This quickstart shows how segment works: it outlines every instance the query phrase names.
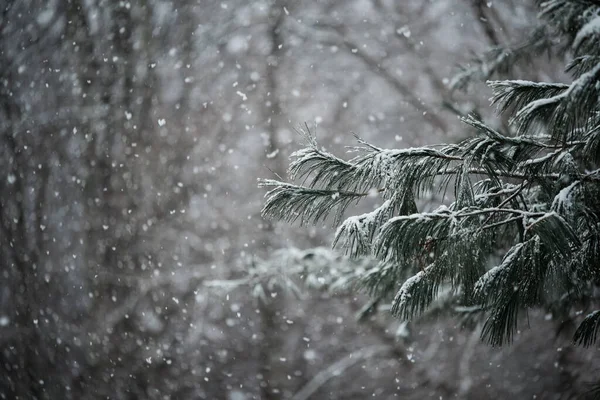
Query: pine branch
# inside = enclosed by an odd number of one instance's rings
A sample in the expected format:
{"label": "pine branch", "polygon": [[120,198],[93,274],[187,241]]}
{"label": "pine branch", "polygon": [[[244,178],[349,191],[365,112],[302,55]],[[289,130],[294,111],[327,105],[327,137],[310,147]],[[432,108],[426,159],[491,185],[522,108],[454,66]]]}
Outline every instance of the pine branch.
{"label": "pine branch", "polygon": [[548,179],[536,179],[535,177],[547,176],[559,170],[556,182],[561,182],[567,176],[575,178],[581,175],[576,164],[572,162],[573,158],[571,149],[557,149],[557,150],[545,153],[542,156],[532,155],[527,159],[519,161],[515,166],[515,171],[522,173],[538,183],[548,182]]}
{"label": "pine branch", "polygon": [[435,179],[438,171],[442,169],[448,169],[454,163],[464,161],[457,153],[459,147],[448,145],[439,150],[423,147],[425,148],[404,149],[397,151],[390,152],[388,156],[390,160],[388,169],[391,172],[384,186],[392,188],[397,191],[409,191],[413,193],[418,197],[435,185]]}
{"label": "pine branch", "polygon": [[587,21],[577,33],[572,44],[573,53],[576,57],[583,56],[600,56],[600,50],[598,47],[598,42],[600,42],[600,15],[596,15]]}
{"label": "pine branch", "polygon": [[535,100],[543,99],[560,95],[568,89],[569,85],[558,83],[554,83],[536,82],[520,80],[505,80],[501,81],[488,81],[487,83],[493,90],[492,105],[496,104],[499,109],[499,113],[505,113],[510,107],[518,110]]}
{"label": "pine branch", "polygon": [[534,305],[538,299],[538,284],[543,278],[543,273],[540,269],[541,265],[538,260],[539,240],[534,238],[525,242],[516,244],[507,253],[499,266],[493,268],[480,277],[474,288],[474,297],[491,311],[482,330],[482,337],[493,345],[500,345],[511,341],[517,326],[518,311],[523,306]]}
{"label": "pine branch", "polygon": [[[308,131],[302,131],[308,143],[307,147],[292,154],[293,161],[290,165],[289,172],[290,179],[299,180],[311,188],[329,188],[334,187],[340,190],[353,191],[367,191],[374,187],[387,186],[391,181],[393,185],[403,185],[408,188],[412,187],[415,183],[415,176],[429,171],[436,165],[440,167],[445,166],[454,161],[462,161],[460,157],[456,155],[456,146],[447,145],[440,150],[427,147],[400,149],[382,149],[358,139],[360,146],[353,149],[365,153],[347,161],[343,160],[325,151],[319,149],[315,138]],[[397,180],[399,174],[413,179]]]}
{"label": "pine branch", "polygon": [[[475,209],[470,208],[454,211],[442,206],[436,212],[416,214],[391,218],[381,229],[375,240],[374,254],[377,258],[394,262],[401,264],[416,260],[425,247],[424,238],[431,242],[451,242],[465,236],[474,235],[484,230],[490,230],[510,223],[519,220],[523,221],[523,226],[527,226],[526,221],[531,220],[535,221],[547,215],[546,213],[525,211],[517,209],[503,209],[499,208]],[[481,217],[498,215],[496,214],[514,214],[515,218],[506,219],[492,225],[481,225]]]}
{"label": "pine branch", "polygon": [[574,251],[580,247],[581,241],[573,229],[560,215],[555,212],[549,212],[540,217],[529,220],[525,228],[525,234],[539,237],[541,242],[545,247],[545,252],[558,262],[567,260],[571,257]]}
{"label": "pine branch", "polygon": [[519,300],[519,294],[517,290],[507,295],[506,299],[491,307],[489,316],[483,326],[481,335],[482,339],[486,341],[493,346],[500,346],[506,343],[511,343],[514,335],[517,329],[518,316],[519,308],[522,306]]}
{"label": "pine branch", "polygon": [[439,264],[433,263],[412,277],[406,280],[394,298],[392,305],[392,314],[406,320],[410,320],[416,316],[420,315],[424,310],[426,310],[436,297],[442,280],[445,278],[445,273]]}
{"label": "pine branch", "polygon": [[565,90],[559,94],[549,97],[543,97],[530,102],[519,110],[511,121],[519,134],[545,127],[550,131],[553,140],[563,143],[581,138],[581,132],[591,129],[600,122],[598,114],[600,89],[596,84],[600,79],[600,63],[588,72],[584,73]]}
{"label": "pine branch", "polygon": [[588,347],[596,343],[600,329],[600,310],[596,310],[589,314],[580,324],[575,333],[573,338],[573,342],[578,345],[582,345]]}
{"label": "pine branch", "polygon": [[390,200],[386,200],[382,205],[372,212],[347,218],[339,227],[336,232],[332,246],[335,247],[341,242],[341,245],[352,258],[369,255],[371,252],[371,244],[379,227],[393,215],[394,208]]}
{"label": "pine branch", "polygon": [[[528,185],[528,181],[523,181],[517,188],[508,193],[510,195],[500,203],[496,208],[501,209],[508,204],[512,202],[516,199],[516,197],[520,196],[525,187]],[[490,216],[489,216],[484,220],[483,225],[486,225],[489,221],[495,214],[490,214]],[[518,207],[518,202],[517,204],[513,204]]]}
{"label": "pine branch", "polygon": [[585,135],[586,140],[584,141],[586,142],[582,151],[582,155],[584,159],[589,165],[593,165],[597,166],[600,165],[600,124],[598,124]]}
{"label": "pine branch", "polygon": [[455,214],[446,207],[441,207],[437,211],[432,213],[416,214],[391,218],[382,228],[375,241],[374,253],[378,259],[389,260],[398,263],[406,263],[416,258],[418,252],[422,251],[424,243],[420,243],[423,238],[429,238],[448,237],[450,226],[450,220]]}
{"label": "pine branch", "polygon": [[290,158],[294,159],[290,164],[288,172],[290,179],[303,181],[303,183],[312,188],[317,187],[338,187],[342,188],[360,190],[357,186],[361,186],[364,191],[373,185],[378,186],[375,177],[367,180],[361,179],[352,179],[361,173],[354,164],[343,160],[329,153],[319,149],[314,137],[307,137],[310,141],[308,146],[291,154]]}
{"label": "pine branch", "polygon": [[[377,264],[355,272],[345,272],[339,281],[367,291],[379,300],[396,293],[391,307],[394,314],[405,319],[417,317],[430,307],[442,287],[458,306],[488,313],[481,336],[494,346],[510,342],[515,334],[520,309],[542,305],[566,308],[573,299],[590,301],[600,282],[600,109],[600,48],[597,43],[600,32],[600,2],[596,0],[553,0],[539,3],[549,28],[536,30],[536,35],[520,49],[495,49],[454,83],[458,86],[478,73],[489,78],[516,60],[552,46],[572,47],[576,57],[569,68],[576,77],[571,84],[534,82],[517,80],[488,82],[494,92],[493,102],[502,112],[511,113],[514,132],[502,133],[470,115],[462,119],[479,134],[455,145],[430,146],[408,149],[382,149],[359,139],[358,155],[349,160],[339,158],[318,147],[316,139],[306,130],[307,147],[293,154],[289,177],[302,185],[271,180],[261,181],[261,186],[272,188],[267,194],[263,215],[288,221],[319,222],[331,213],[337,225],[348,206],[371,194],[381,193],[384,203],[372,212],[347,218],[337,230],[333,244],[342,248],[354,259],[366,255],[376,257]],[[428,213],[419,213],[415,203],[433,188],[445,193],[453,183],[453,202]],[[596,341],[600,314],[592,314],[583,321],[574,340],[579,344],[589,345]],[[488,260],[499,251],[505,252],[501,263],[487,271]]]}
{"label": "pine branch", "polygon": [[275,187],[265,194],[266,200],[261,213],[264,217],[287,221],[292,223],[300,219],[300,224],[311,223],[315,224],[326,219],[330,213],[334,213],[334,225],[339,224],[345,210],[352,202],[356,202],[369,194],[355,192],[309,188],[269,179],[259,180],[259,187]]}
{"label": "pine branch", "polygon": [[380,262],[379,264],[367,270],[363,276],[358,281],[358,287],[364,290],[372,297],[386,297],[395,287],[398,281],[402,281],[406,278],[404,268],[400,265],[393,263]]}
{"label": "pine branch", "polygon": [[600,228],[596,223],[596,226],[589,229],[589,233],[585,239],[584,237],[580,250],[576,256],[572,261],[570,265],[576,273],[576,280],[584,286],[592,283],[596,283],[600,282],[600,253]]}
{"label": "pine branch", "polygon": [[554,198],[552,202],[551,209],[552,211],[557,213],[567,221],[572,224],[575,222],[576,214],[576,204],[577,198],[580,194],[580,189],[581,181],[575,181],[568,186],[560,190],[560,191]]}
{"label": "pine branch", "polygon": [[586,55],[577,57],[568,64],[566,68],[566,72],[570,73],[575,79],[579,77],[590,70],[596,65],[600,62],[600,56],[595,56]]}
{"label": "pine branch", "polygon": [[547,21],[549,25],[559,32],[562,37],[566,39],[564,46],[566,48],[573,45],[579,32],[586,23],[599,14],[600,4],[595,0],[557,0],[549,1],[537,0],[541,10],[539,16]]}

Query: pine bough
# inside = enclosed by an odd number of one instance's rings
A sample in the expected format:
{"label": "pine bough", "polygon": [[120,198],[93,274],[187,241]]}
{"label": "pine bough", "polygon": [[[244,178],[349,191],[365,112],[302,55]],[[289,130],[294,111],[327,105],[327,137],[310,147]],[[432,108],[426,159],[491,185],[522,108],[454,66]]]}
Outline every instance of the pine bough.
{"label": "pine bough", "polygon": [[[382,149],[358,139],[357,157],[344,160],[322,149],[308,130],[303,130],[307,147],[293,153],[289,171],[290,183],[263,179],[259,186],[270,188],[262,212],[264,216],[289,222],[318,223],[330,216],[338,227],[333,243],[351,258],[373,258],[378,262],[360,273],[351,272],[354,285],[364,288],[376,298],[393,298],[392,313],[404,319],[415,318],[425,311],[436,298],[442,287],[451,287],[457,303],[464,307],[478,307],[487,313],[481,336],[494,346],[511,340],[516,331],[519,309],[543,305],[570,311],[593,299],[593,292],[600,282],[600,70],[600,1],[551,0],[540,4],[541,14],[549,22],[543,36],[537,31],[534,45],[557,42],[551,39],[558,36],[565,37],[575,57],[566,69],[574,75],[570,84],[532,82],[519,80],[489,81],[493,94],[492,102],[504,113],[511,113],[511,132],[503,133],[472,117],[462,119],[479,134],[458,144],[404,149]],[[600,311],[593,311],[582,321],[574,337],[576,343],[588,346],[595,342],[600,326]],[[415,200],[435,189],[452,191],[454,201],[428,213],[419,212]],[[347,208],[370,196],[381,196],[381,205],[372,212],[343,219]],[[489,266],[493,253],[500,251],[504,256],[497,266]]]}

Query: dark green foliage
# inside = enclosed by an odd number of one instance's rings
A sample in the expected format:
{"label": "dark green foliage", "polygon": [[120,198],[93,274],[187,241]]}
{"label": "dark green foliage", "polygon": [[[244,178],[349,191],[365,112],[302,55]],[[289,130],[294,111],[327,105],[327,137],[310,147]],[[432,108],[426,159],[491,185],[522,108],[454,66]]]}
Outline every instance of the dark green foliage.
{"label": "dark green foliage", "polygon": [[600,165],[600,124],[593,129],[588,132],[585,136],[585,146],[583,150],[583,156],[588,158],[584,160],[590,165]]}
{"label": "dark green foliage", "polygon": [[341,220],[344,210],[353,202],[366,195],[365,193],[359,193],[335,190],[317,189],[288,184],[272,180],[264,180],[260,182],[260,187],[276,187],[268,193],[268,197],[265,205],[263,209],[263,214],[270,217],[283,220],[290,222],[294,222],[299,219],[302,223],[306,222],[315,223],[325,219],[331,213],[335,212],[335,223],[337,224]]}
{"label": "dark green foliage", "polygon": [[[600,2],[588,0],[551,0],[540,4],[541,14],[546,20],[546,29],[537,29],[527,43],[513,51],[495,52],[492,60],[484,58],[479,65],[490,76],[533,49],[539,52],[553,46],[560,52],[570,48],[576,58],[567,68],[574,76],[570,84],[506,80],[489,82],[494,94],[492,102],[498,106],[500,112],[512,114],[509,132],[499,132],[473,116],[463,118],[478,134],[457,144],[405,149],[381,149],[359,139],[358,156],[349,160],[343,160],[321,149],[308,130],[303,131],[309,146],[293,154],[289,176],[302,185],[270,180],[262,181],[261,185],[275,187],[268,193],[263,215],[288,221],[317,222],[331,214],[338,229],[333,243],[353,258],[373,258],[378,262],[360,274],[352,274],[353,287],[363,288],[377,299],[392,299],[392,314],[404,319],[415,318],[424,312],[442,291],[453,296],[454,304],[464,308],[484,311],[486,316],[482,332],[483,338],[494,346],[509,342],[516,332],[520,311],[530,307],[545,306],[570,312],[577,303],[595,304],[594,291],[600,283],[600,43]],[[575,336],[575,343],[590,345],[595,342],[600,324],[600,312],[593,312],[582,322]],[[453,201],[427,213],[418,211],[415,200],[435,191],[449,194]],[[380,205],[374,211],[342,220],[342,215],[349,205],[368,197],[380,197]],[[461,84],[477,75],[473,70],[459,77]],[[490,268],[499,253],[504,255],[499,265]]]}
{"label": "dark green foliage", "polygon": [[596,128],[600,122],[600,115],[598,111],[598,99],[600,95],[600,87],[596,84],[600,79],[600,64],[596,64],[593,69],[577,78],[567,89],[552,97],[543,97],[529,102],[516,113],[512,120],[517,132],[524,135],[533,130],[548,129],[553,143],[564,144],[581,137],[580,131],[586,132]]}
{"label": "dark green foliage", "polygon": [[581,323],[574,336],[574,342],[587,347],[592,345],[596,342],[597,338],[600,328],[600,309],[589,314]]}
{"label": "dark green foliage", "polygon": [[492,81],[487,83],[494,89],[494,96],[492,100],[492,104],[499,104],[499,112],[503,113],[511,109],[519,110],[533,101],[543,98],[544,99],[560,95],[568,89],[569,85],[558,83],[541,83],[525,81]]}

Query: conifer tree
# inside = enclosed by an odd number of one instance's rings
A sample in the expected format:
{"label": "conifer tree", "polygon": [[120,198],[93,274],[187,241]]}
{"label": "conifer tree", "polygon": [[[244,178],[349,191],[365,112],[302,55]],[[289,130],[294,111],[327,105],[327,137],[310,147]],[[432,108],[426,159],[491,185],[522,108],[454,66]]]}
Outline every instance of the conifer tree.
{"label": "conifer tree", "polygon": [[[510,342],[516,330],[520,310],[540,306],[570,311],[583,302],[592,304],[600,279],[600,0],[551,0],[538,3],[544,27],[536,30],[528,41],[511,49],[493,49],[473,67],[464,70],[453,83],[459,87],[475,76],[487,79],[524,56],[554,48],[565,52],[572,59],[565,69],[572,77],[570,84],[507,80],[487,81],[493,92],[492,103],[511,116],[509,131],[503,132],[470,115],[462,120],[478,134],[457,144],[398,149],[384,149],[358,139],[358,156],[346,161],[322,149],[309,131],[305,129],[306,147],[292,154],[288,182],[268,179],[260,180],[260,186],[269,188],[262,212],[264,216],[289,222],[316,223],[330,217],[338,227],[332,244],[346,253],[349,258],[372,258],[377,261],[359,273],[351,272],[354,286],[363,288],[376,299],[392,299],[392,313],[403,319],[412,319],[424,312],[437,297],[442,288],[450,288],[456,304],[486,313],[481,337],[494,346]],[[600,309],[586,315],[575,333],[574,342],[587,346],[595,342],[600,329]],[[416,200],[433,190],[450,191],[450,201],[431,212],[419,212]],[[369,213],[343,218],[349,207],[372,195],[381,196],[381,205]],[[496,265],[491,264],[499,251],[501,255]]]}

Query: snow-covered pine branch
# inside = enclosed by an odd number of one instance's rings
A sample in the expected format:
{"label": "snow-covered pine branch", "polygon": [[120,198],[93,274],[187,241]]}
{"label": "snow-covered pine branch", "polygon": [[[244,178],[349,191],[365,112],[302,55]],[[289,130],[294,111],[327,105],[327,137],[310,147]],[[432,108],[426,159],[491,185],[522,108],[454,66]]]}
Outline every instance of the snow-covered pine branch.
{"label": "snow-covered pine branch", "polygon": [[262,210],[262,215],[272,218],[286,221],[292,223],[299,219],[300,224],[315,223],[326,219],[329,215],[334,214],[334,224],[338,224],[341,220],[344,212],[349,205],[368,195],[368,193],[363,193],[337,190],[317,189],[287,183],[269,179],[259,181],[259,187],[274,187],[265,196],[267,200]]}
{"label": "snow-covered pine branch", "polygon": [[536,82],[521,80],[502,80],[500,81],[488,81],[487,83],[493,90],[492,105],[497,105],[500,113],[504,113],[510,109],[520,109],[531,102],[539,99],[552,97],[560,95],[568,89],[569,85],[558,83]]}
{"label": "snow-covered pine branch", "polygon": [[[487,317],[482,332],[489,344],[500,345],[511,340],[517,328],[519,310],[530,307],[544,306],[569,314],[573,300],[595,302],[595,291],[600,285],[600,100],[600,53],[597,45],[600,4],[596,1],[551,0],[539,5],[549,27],[537,31],[524,49],[538,49],[560,44],[573,47],[577,58],[569,67],[574,79],[569,84],[510,80],[488,82],[494,92],[493,100],[501,112],[513,115],[506,133],[472,116],[463,118],[478,134],[457,144],[401,149],[383,149],[360,140],[357,156],[346,161],[319,148],[316,139],[308,134],[307,147],[294,153],[290,171],[290,180],[300,180],[303,185],[267,180],[261,184],[270,188],[262,215],[287,221],[316,222],[331,214],[339,226],[334,241],[355,259],[364,255],[378,260],[353,276],[354,287],[361,287],[377,299],[390,299],[394,314],[404,319],[415,318],[428,308],[443,287],[458,306],[484,311]],[[479,65],[486,78],[513,62],[518,55],[496,49],[487,61]],[[351,205],[370,194],[381,195],[383,203],[373,211],[344,219],[342,215]],[[450,200],[432,212],[421,212],[416,206],[426,193],[437,190],[444,193],[450,188]],[[596,340],[600,314],[590,314],[577,332],[576,342],[587,345]]]}
{"label": "snow-covered pine branch", "polygon": [[391,200],[386,200],[383,204],[373,211],[362,215],[349,217],[338,227],[332,246],[335,247],[339,244],[345,251],[349,255],[354,258],[368,256],[370,255],[373,240],[381,225],[389,219],[394,214],[394,208]]}
{"label": "snow-covered pine branch", "polygon": [[583,74],[570,84],[568,88],[560,93],[549,97],[541,97],[528,103],[519,109],[511,121],[519,134],[543,129],[547,129],[556,143],[564,143],[581,139],[586,132],[597,127],[600,122],[600,87],[597,83],[600,79],[600,62],[589,71]]}

